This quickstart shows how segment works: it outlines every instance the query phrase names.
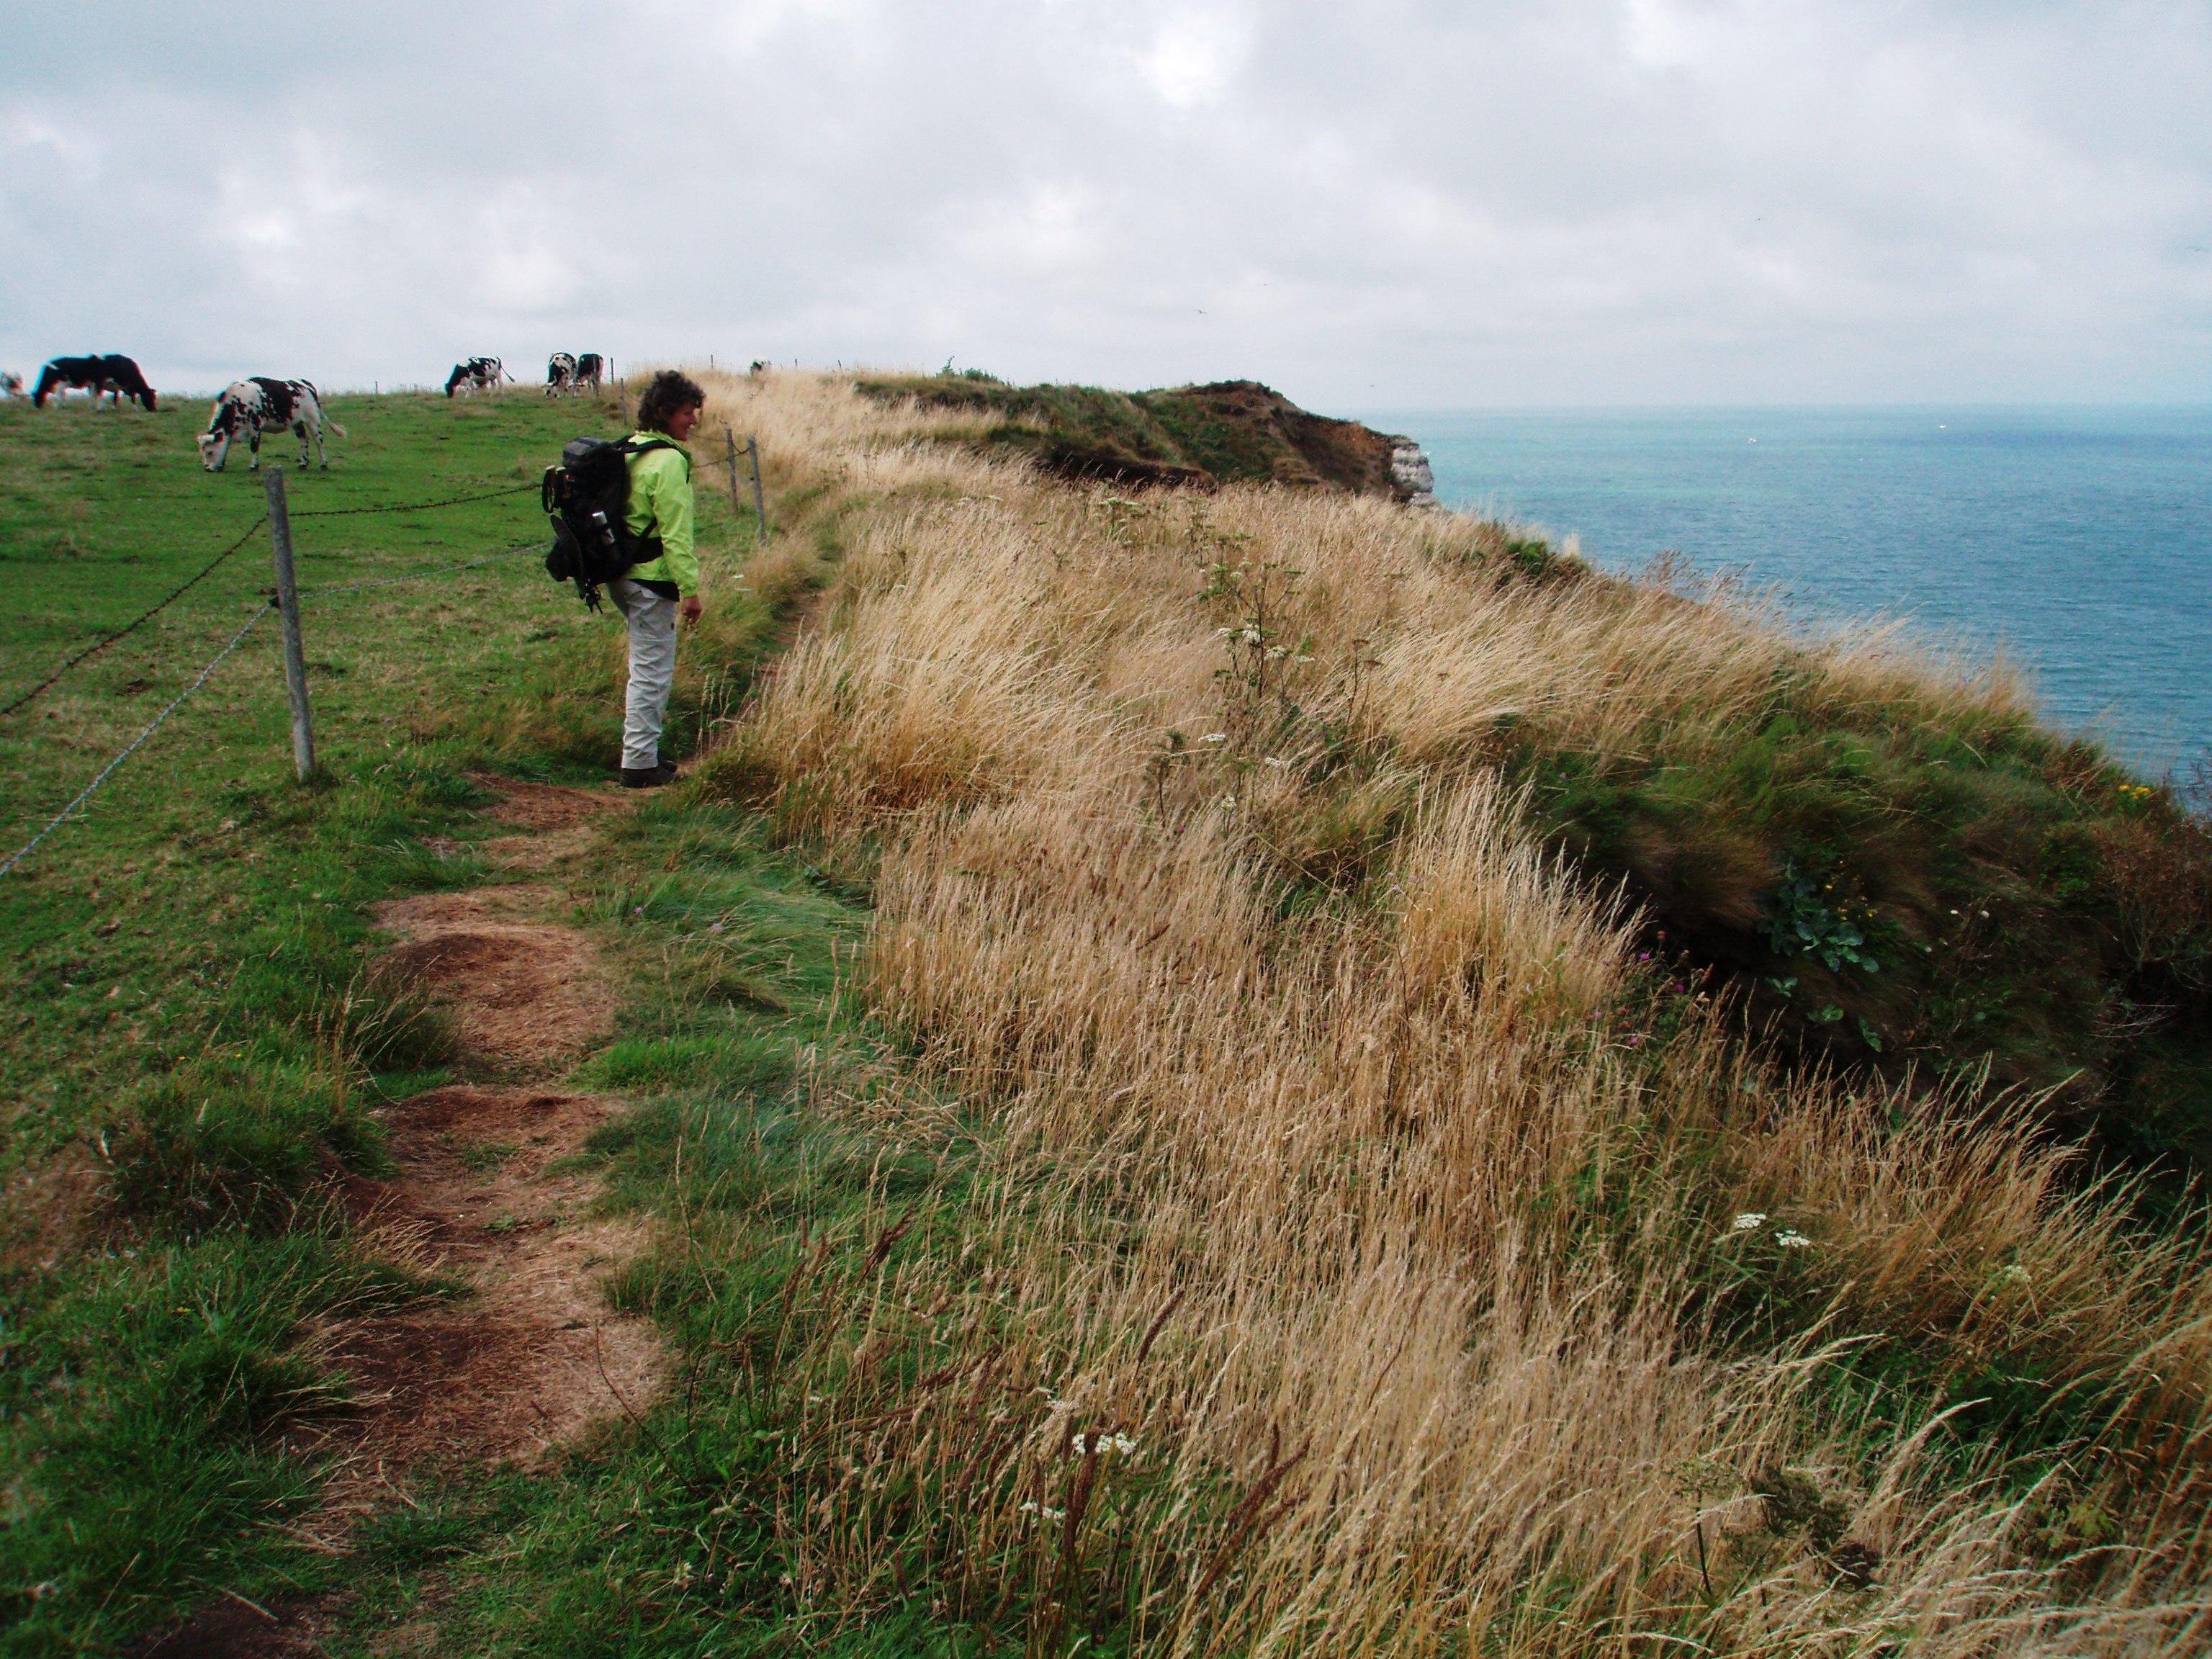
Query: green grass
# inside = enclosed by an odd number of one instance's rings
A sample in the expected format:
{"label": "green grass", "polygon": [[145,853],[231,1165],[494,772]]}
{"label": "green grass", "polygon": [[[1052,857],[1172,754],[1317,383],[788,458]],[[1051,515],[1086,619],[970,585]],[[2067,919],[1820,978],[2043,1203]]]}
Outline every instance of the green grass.
{"label": "green grass", "polygon": [[2212,834],[2166,787],[2144,786],[2083,744],[2058,738],[2023,717],[1932,718],[1914,708],[1825,709],[1786,682],[1756,719],[1717,726],[1654,726],[1632,755],[1607,760],[1549,743],[1533,722],[1510,734],[1507,757],[1555,837],[1597,877],[1626,884],[1652,921],[1655,951],[1687,976],[1731,987],[1755,1025],[1807,1062],[1862,1065],[1936,1081],[1955,1074],[2043,1094],[2050,1118],[2066,1133],[2092,1133],[2107,1159],[2174,1175],[2212,1165]]}
{"label": "green grass", "polygon": [[[484,879],[465,842],[489,832],[476,767],[546,776],[600,776],[614,760],[620,624],[589,615],[538,562],[543,521],[530,495],[432,511],[317,519],[313,513],[531,485],[568,435],[616,428],[616,409],[517,397],[457,404],[430,398],[335,398],[331,469],[289,477],[322,777],[305,788],[292,781],[276,630],[264,627],[69,822],[0,884],[5,1042],[0,1044],[0,1651],[95,1651],[230,1589],[258,1599],[328,1577],[273,1526],[313,1497],[313,1469],[283,1455],[274,1437],[292,1416],[330,1408],[329,1382],[294,1352],[306,1321],[429,1291],[361,1255],[320,1196],[333,1170],[380,1161],[374,1102],[434,1081],[447,1057],[440,1023],[367,981],[368,906],[391,895]],[[175,586],[261,514],[262,485],[238,458],[223,475],[202,472],[191,447],[198,410],[106,415],[0,407],[0,556],[19,599],[0,623],[0,702]],[[185,684],[270,585],[265,534],[145,627],[88,661],[0,727],[5,853],[24,842]],[[730,597],[696,641],[679,715],[692,732],[720,688],[695,671],[765,641],[775,621],[764,602]],[[721,499],[701,491],[702,541],[710,562],[750,538]],[[435,568],[520,548],[459,575],[319,599],[316,588]],[[562,744],[532,744],[533,715],[561,708]]]}

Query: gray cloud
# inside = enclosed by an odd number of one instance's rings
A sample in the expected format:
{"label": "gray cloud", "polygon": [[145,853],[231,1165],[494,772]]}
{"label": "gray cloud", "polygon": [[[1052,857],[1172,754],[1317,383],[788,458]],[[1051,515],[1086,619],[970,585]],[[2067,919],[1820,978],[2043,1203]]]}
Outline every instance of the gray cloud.
{"label": "gray cloud", "polygon": [[871,0],[636,0],[621,8],[504,3],[193,15],[149,4],[15,0],[0,23],[0,359],[22,368],[60,350],[129,349],[170,384],[210,386],[240,372],[304,373],[331,385],[436,379],[455,356],[488,349],[531,370],[549,349],[983,365],[1009,374],[1151,384],[1249,373],[1325,407],[1649,401],[2203,398],[2212,387],[2212,11],[2200,3],[1945,4],[1901,0],[1565,0],[1553,5],[1000,0],[957,6]]}

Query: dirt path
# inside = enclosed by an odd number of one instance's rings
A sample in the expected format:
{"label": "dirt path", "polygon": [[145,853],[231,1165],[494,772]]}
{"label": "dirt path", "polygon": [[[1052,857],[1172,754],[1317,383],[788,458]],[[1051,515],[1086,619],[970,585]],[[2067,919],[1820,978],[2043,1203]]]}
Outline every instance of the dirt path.
{"label": "dirt path", "polygon": [[[597,817],[622,805],[615,793],[485,781],[502,796],[489,815],[510,830],[474,849],[514,880],[468,892],[426,895],[378,906],[376,921],[394,939],[379,966],[427,994],[454,1023],[463,1080],[412,1097],[384,1110],[392,1175],[348,1184],[348,1207],[387,1255],[454,1280],[457,1296],[387,1316],[340,1322],[308,1334],[310,1347],[353,1379],[356,1412],[295,1433],[294,1450],[337,1460],[318,1509],[293,1530],[309,1548],[342,1553],[361,1517],[406,1498],[406,1484],[447,1464],[539,1461],[599,1422],[641,1413],[659,1389],[665,1358],[650,1324],[609,1308],[605,1279],[647,1243],[636,1221],[592,1216],[599,1180],[572,1161],[622,1102],[559,1086],[559,1079],[612,1034],[615,994],[586,936],[560,919],[574,902],[562,875],[588,848]],[[216,1603],[143,1653],[167,1659],[316,1654],[323,1620],[312,1601],[264,1609],[234,1599]]]}

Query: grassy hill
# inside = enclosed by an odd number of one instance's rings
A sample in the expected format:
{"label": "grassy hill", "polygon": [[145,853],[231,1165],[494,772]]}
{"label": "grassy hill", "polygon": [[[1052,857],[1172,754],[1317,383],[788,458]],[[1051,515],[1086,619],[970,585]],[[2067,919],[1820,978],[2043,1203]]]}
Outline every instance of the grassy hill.
{"label": "grassy hill", "polygon": [[[287,783],[275,676],[222,681],[0,900],[12,943],[7,1364],[7,1641],[25,1653],[115,1646],[212,1600],[312,1598],[338,1652],[2184,1652],[2203,1633],[2212,1363],[2203,1217],[2094,1178],[2073,1129],[2130,1158],[2197,1133],[2204,848],[2180,803],[2039,728],[2006,683],[1943,670],[1878,639],[1810,647],[1734,608],[1592,574],[1507,526],[1404,509],[1378,490],[1282,489],[1169,427],[1152,394],[948,397],[797,374],[713,380],[710,413],[762,438],[778,553],[707,489],[710,627],[686,644],[684,719],[714,746],[684,792],[612,819],[568,873],[577,921],[623,969],[621,1036],[575,1073],[629,1103],[591,1155],[656,1241],[617,1293],[659,1322],[678,1358],[665,1394],[538,1473],[460,1466],[416,1480],[336,1559],[287,1532],[328,1471],[287,1449],[287,1425],[346,1406],[312,1333],[355,1308],[436,1294],[324,1201],[338,1171],[376,1163],[380,1102],[448,1073],[435,1016],[365,976],[368,903],[398,891],[483,883],[483,775],[584,778],[608,762],[617,641],[522,556],[308,611],[332,776],[313,790]],[[0,479],[69,589],[10,625],[11,684],[251,522],[251,481],[191,472],[182,424],[0,420]],[[300,495],[349,506],[527,481],[582,412],[518,398],[342,403],[356,445]],[[134,699],[172,687],[246,601],[244,572],[0,735],[37,799],[67,798]],[[302,555],[377,577],[464,560],[533,529],[527,499],[307,525]],[[1053,434],[1208,482],[1071,465]]]}
{"label": "grassy hill", "polygon": [[976,416],[975,439],[989,450],[1030,457],[1048,471],[1070,478],[1206,489],[1221,483],[1276,483],[1292,487],[1335,489],[1406,501],[1413,489],[1393,472],[1392,455],[1407,441],[1350,422],[1311,414],[1258,382],[1239,380],[1133,393],[1067,384],[1015,387],[976,370],[956,374],[864,378],[854,384],[868,398]]}

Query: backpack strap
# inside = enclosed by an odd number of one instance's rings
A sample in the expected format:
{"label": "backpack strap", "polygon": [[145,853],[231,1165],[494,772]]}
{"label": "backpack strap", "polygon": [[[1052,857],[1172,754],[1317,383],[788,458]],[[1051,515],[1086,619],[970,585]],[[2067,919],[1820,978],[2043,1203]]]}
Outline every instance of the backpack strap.
{"label": "backpack strap", "polygon": [[687,482],[691,473],[691,459],[688,452],[671,439],[655,437],[641,441],[623,440],[618,447],[626,456],[643,453],[659,449],[673,450],[683,458]]}

